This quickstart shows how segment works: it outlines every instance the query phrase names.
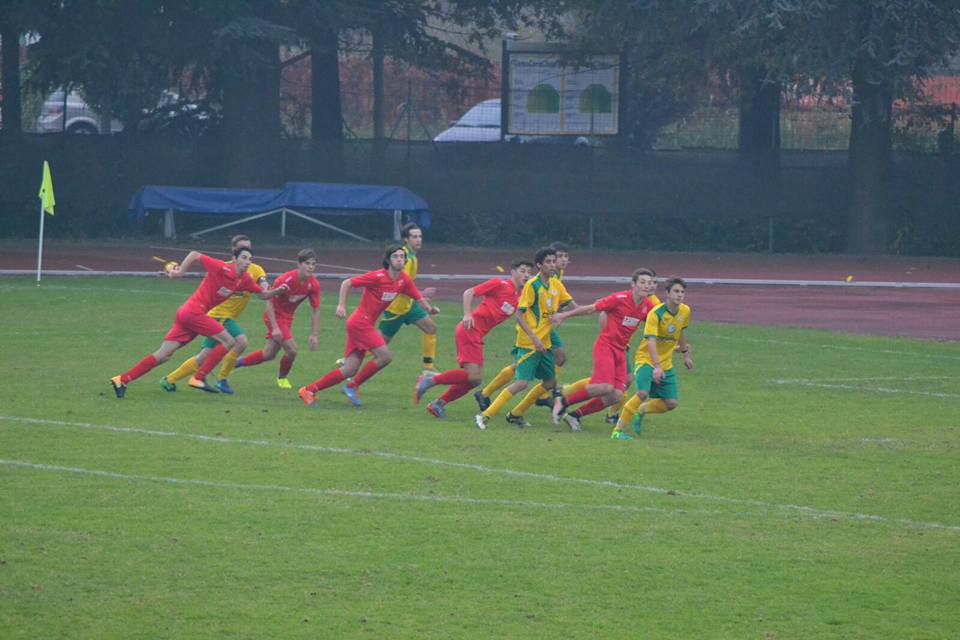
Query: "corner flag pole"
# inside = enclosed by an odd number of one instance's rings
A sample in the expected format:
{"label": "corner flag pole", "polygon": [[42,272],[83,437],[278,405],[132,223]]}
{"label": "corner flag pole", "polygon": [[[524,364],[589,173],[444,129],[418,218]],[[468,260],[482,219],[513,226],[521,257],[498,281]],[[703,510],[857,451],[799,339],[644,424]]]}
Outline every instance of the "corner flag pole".
{"label": "corner flag pole", "polygon": [[37,268],[37,286],[40,286],[44,231],[45,213],[54,214],[55,199],[49,165],[46,159],[43,164],[43,169],[41,185],[38,193],[38,197],[40,201],[40,217]]}

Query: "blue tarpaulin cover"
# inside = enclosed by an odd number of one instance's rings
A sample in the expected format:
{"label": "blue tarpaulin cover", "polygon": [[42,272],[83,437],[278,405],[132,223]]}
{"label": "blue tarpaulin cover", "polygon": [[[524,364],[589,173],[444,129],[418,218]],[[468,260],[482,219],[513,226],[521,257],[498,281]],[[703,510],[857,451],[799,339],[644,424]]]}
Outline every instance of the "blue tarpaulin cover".
{"label": "blue tarpaulin cover", "polygon": [[148,211],[173,211],[194,213],[232,215],[261,213],[282,208],[317,211],[335,215],[356,215],[373,211],[389,213],[399,209],[422,228],[429,228],[431,219],[427,203],[420,197],[404,187],[326,183],[289,182],[279,189],[243,189],[143,186],[135,193],[128,206],[128,216],[136,220],[142,219]]}

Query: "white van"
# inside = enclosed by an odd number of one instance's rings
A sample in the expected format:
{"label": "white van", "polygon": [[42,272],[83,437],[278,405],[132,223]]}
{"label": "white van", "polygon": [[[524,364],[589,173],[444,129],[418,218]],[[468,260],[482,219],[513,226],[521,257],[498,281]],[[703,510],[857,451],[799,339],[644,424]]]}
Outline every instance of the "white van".
{"label": "white van", "polygon": [[[58,89],[49,95],[44,102],[36,124],[36,133],[59,133],[63,131],[74,134],[95,134],[100,133],[101,121],[100,115],[85,102],[78,91],[72,90],[65,98],[63,89]],[[111,133],[118,133],[123,131],[123,124],[114,118],[111,122]]]}
{"label": "white van", "polygon": [[[434,142],[444,143],[451,142],[500,142],[501,100],[497,98],[483,101],[473,106],[458,120],[434,138]],[[559,135],[517,135],[509,134],[503,137],[505,142],[518,142],[528,144],[571,144],[577,146],[591,146],[591,139],[585,136]]]}

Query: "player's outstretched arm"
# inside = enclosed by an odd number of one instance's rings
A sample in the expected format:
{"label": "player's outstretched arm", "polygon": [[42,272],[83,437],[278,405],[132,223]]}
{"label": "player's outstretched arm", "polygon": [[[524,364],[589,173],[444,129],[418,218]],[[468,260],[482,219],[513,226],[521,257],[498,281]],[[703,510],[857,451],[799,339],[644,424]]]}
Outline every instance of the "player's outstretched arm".
{"label": "player's outstretched arm", "polygon": [[589,305],[581,306],[575,306],[567,311],[557,313],[550,317],[551,324],[558,327],[562,322],[571,317],[590,314],[596,311],[594,303]]}
{"label": "player's outstretched arm", "polygon": [[175,266],[167,271],[168,277],[173,278],[182,277],[184,272],[186,272],[193,264],[199,260],[202,254],[197,251],[190,251],[179,266]]}
{"label": "player's outstretched arm", "polygon": [[434,305],[429,301],[425,298],[422,297],[417,299],[418,304],[430,315],[436,315],[440,313],[439,308]]}
{"label": "player's outstretched arm", "polygon": [[278,288],[264,290],[257,294],[258,297],[263,300],[268,300],[289,290],[289,286],[285,284],[281,284]]}
{"label": "player's outstretched arm", "polygon": [[335,312],[338,317],[342,319],[346,316],[346,302],[347,296],[352,285],[352,278],[347,278],[341,282],[340,288],[338,294],[338,303]]}

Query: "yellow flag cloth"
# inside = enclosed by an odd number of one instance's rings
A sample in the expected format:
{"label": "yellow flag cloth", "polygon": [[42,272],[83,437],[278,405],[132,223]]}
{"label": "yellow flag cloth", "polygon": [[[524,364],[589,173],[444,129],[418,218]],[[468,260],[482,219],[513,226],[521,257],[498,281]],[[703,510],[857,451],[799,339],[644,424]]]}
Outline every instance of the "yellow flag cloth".
{"label": "yellow flag cloth", "polygon": [[54,215],[54,207],[56,203],[54,193],[51,174],[48,162],[44,160],[43,167],[43,173],[42,180],[38,196],[41,200],[43,210],[51,215]]}

